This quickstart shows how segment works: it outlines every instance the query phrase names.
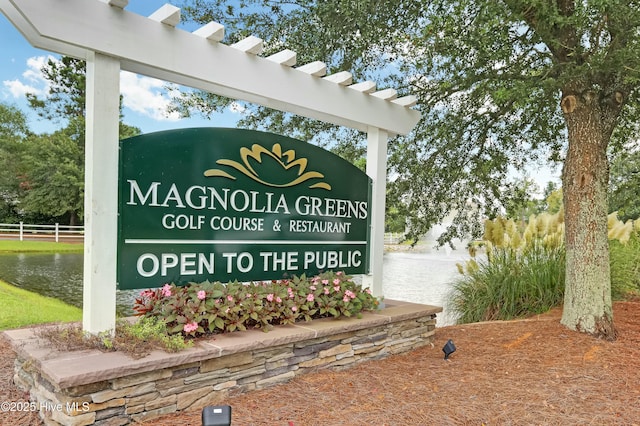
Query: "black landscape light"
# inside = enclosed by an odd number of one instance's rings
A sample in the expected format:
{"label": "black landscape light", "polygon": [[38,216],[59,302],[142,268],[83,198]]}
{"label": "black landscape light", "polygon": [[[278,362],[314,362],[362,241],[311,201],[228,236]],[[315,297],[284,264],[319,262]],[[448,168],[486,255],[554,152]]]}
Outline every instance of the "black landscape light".
{"label": "black landscape light", "polygon": [[446,343],[442,349],[445,355],[443,359],[448,360],[449,356],[454,352],[455,352],[456,348],[453,341],[450,338]]}
{"label": "black landscape light", "polygon": [[202,414],[202,426],[231,426],[231,407],[227,405],[224,406],[208,406],[203,409]]}

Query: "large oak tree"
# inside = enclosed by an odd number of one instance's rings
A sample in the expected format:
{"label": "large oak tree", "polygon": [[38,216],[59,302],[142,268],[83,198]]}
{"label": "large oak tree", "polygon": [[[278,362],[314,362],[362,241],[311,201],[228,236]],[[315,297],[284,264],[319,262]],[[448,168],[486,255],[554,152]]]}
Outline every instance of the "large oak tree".
{"label": "large oak tree", "polygon": [[[412,235],[420,235],[452,211],[457,214],[443,239],[476,233],[478,216],[496,214],[511,191],[508,183],[513,172],[535,162],[562,161],[567,261],[565,298],[562,322],[566,327],[610,339],[615,338],[611,300],[607,228],[608,149],[612,146],[624,150],[625,143],[638,137],[640,61],[640,2],[628,0],[354,0],[247,0],[240,3],[224,0],[191,0],[184,11],[197,22],[215,20],[226,25],[229,42],[253,34],[264,38],[268,54],[285,47],[298,52],[299,64],[319,59],[328,63],[330,72],[352,70],[357,80],[371,78],[399,89],[400,94],[415,93],[424,118],[411,135],[393,140],[390,146],[390,201],[397,200],[409,215]],[[332,129],[322,124],[255,107],[244,124],[310,137]],[[225,104],[224,100],[195,93],[179,105],[186,111],[197,109],[208,113]],[[354,133],[334,130],[334,135],[345,140],[363,140]]]}

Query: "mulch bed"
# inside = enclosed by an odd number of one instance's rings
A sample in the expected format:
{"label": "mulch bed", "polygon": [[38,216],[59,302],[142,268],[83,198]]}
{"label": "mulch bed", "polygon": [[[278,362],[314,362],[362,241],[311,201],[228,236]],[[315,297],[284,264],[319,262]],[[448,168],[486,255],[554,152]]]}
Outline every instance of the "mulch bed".
{"label": "mulch bed", "polygon": [[[559,324],[560,310],[525,320],[471,324],[437,328],[434,344],[408,353],[365,363],[343,371],[324,370],[298,377],[286,384],[229,398],[226,403],[232,406],[234,426],[253,425],[286,426],[403,425],[640,425],[640,301],[614,303],[614,316],[619,338],[613,343],[570,331]],[[0,345],[0,401],[24,401],[25,395],[12,386],[13,354],[4,341]],[[150,420],[144,424],[161,425],[201,425],[201,411],[172,414]],[[36,417],[28,413],[2,413],[1,425],[37,425]],[[458,349],[447,361],[443,361],[442,346],[451,338]]]}

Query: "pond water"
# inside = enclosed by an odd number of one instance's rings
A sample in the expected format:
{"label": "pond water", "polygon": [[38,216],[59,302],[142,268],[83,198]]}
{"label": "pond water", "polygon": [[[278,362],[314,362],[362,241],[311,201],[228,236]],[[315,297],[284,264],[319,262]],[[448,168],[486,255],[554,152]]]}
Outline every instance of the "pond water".
{"label": "pond water", "polygon": [[440,306],[444,308],[443,313],[438,315],[437,322],[438,326],[450,325],[455,323],[455,315],[447,308],[446,300],[451,288],[451,283],[459,274],[456,264],[461,263],[469,259],[469,253],[465,250],[457,250],[453,251],[441,249],[427,252],[388,252],[384,254],[383,283],[383,293],[386,298],[430,305]]}
{"label": "pond water", "polygon": [[[19,287],[45,296],[54,297],[81,308],[83,301],[82,289],[83,285],[83,253],[57,253],[53,254],[29,253],[21,253],[19,254],[0,254],[0,279]],[[137,295],[138,291],[117,291],[117,312],[121,315],[130,315],[133,298]]]}
{"label": "pond water", "polygon": [[[469,259],[466,250],[451,251],[442,249],[417,252],[386,252],[384,258],[384,276],[383,293],[385,298],[439,306],[444,306],[444,313],[438,315],[438,326],[453,324],[456,320],[446,308],[446,298],[452,280],[457,274],[456,263]],[[55,297],[75,306],[82,307],[83,254],[79,253],[66,253],[62,254],[0,254],[0,278],[17,286],[46,296]],[[139,290],[130,290],[117,292],[117,310],[120,315],[130,315],[132,303]]]}

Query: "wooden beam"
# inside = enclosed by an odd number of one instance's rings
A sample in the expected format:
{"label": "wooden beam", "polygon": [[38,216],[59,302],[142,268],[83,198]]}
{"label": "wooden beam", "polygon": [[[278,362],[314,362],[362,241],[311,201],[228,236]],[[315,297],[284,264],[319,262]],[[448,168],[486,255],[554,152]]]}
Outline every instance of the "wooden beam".
{"label": "wooden beam", "polygon": [[170,4],[165,4],[150,16],[149,15],[149,19],[156,21],[169,26],[174,27],[180,23],[180,9]]}
{"label": "wooden beam", "polygon": [[363,81],[365,82],[356,83],[349,86],[348,85],[349,88],[360,92],[369,94],[375,91],[376,87],[376,83],[372,81]]}
{"label": "wooden beam", "polygon": [[301,71],[307,74],[317,77],[321,77],[325,75],[327,67],[325,63],[320,61],[315,61],[296,68],[296,70]]}
{"label": "wooden beam", "polygon": [[207,24],[194,31],[193,34],[207,39],[211,41],[218,42],[222,41],[224,37],[224,26],[216,22],[211,22]]}
{"label": "wooden beam", "polygon": [[323,77],[323,80],[330,81],[340,85],[345,86],[350,85],[352,82],[352,75],[350,72],[346,71],[343,71]]}
{"label": "wooden beam", "polygon": [[405,107],[411,107],[416,105],[417,103],[417,97],[413,95],[409,95],[391,101],[392,103],[404,106]]}
{"label": "wooden beam", "polygon": [[104,1],[111,6],[117,7],[121,9],[124,9],[128,4],[128,0],[102,0]]}
{"label": "wooden beam", "polygon": [[119,131],[120,69],[118,60],[96,53],[87,60],[86,91],[86,115],[84,207],[85,217],[84,271],[83,282],[83,330],[95,334],[106,331],[114,333],[116,322],[116,296],[117,224]]}
{"label": "wooden beam", "polygon": [[372,96],[385,100],[391,100],[396,99],[397,95],[397,91],[395,89],[390,88],[386,89],[371,93],[371,97]]}
{"label": "wooden beam", "polygon": [[247,53],[256,55],[262,53],[263,47],[263,40],[257,37],[253,36],[249,36],[240,41],[230,46],[234,48]]}
{"label": "wooden beam", "polygon": [[285,66],[295,66],[297,59],[297,53],[288,49],[284,49],[286,50],[281,51],[266,58],[267,59]]}

